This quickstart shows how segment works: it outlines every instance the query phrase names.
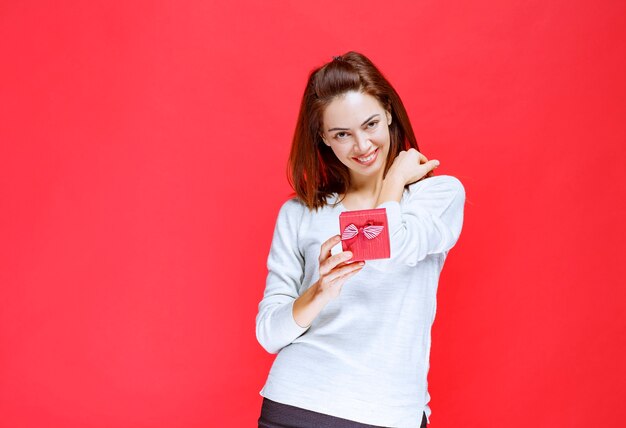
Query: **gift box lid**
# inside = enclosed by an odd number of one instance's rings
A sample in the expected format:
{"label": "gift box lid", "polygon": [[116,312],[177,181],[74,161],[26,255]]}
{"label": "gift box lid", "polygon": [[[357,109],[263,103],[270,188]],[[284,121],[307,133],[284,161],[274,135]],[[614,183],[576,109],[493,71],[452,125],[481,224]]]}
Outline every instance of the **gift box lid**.
{"label": "gift box lid", "polygon": [[340,223],[340,230],[342,247],[343,251],[350,250],[353,254],[352,260],[366,260],[390,258],[390,248],[388,224],[386,210],[385,208],[373,208],[375,209],[355,210],[342,212],[339,217]]}

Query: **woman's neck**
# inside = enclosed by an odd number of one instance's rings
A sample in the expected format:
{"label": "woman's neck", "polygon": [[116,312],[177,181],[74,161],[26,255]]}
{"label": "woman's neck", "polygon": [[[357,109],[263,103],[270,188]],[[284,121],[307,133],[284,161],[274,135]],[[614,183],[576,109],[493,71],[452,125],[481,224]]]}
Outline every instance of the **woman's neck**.
{"label": "woman's neck", "polygon": [[374,208],[374,206],[382,189],[383,181],[381,177],[380,179],[364,181],[352,180],[351,185],[344,195],[340,195],[340,198],[343,198],[342,203],[348,210],[369,209]]}

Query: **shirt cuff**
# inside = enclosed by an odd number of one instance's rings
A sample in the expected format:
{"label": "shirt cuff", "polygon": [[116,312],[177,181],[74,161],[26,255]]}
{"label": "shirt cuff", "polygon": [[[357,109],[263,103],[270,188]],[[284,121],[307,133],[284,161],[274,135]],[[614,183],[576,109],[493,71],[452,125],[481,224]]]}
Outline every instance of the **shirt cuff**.
{"label": "shirt cuff", "polygon": [[402,224],[401,210],[400,203],[396,201],[387,201],[378,205],[376,208],[385,208],[386,210],[388,224],[389,230],[389,236],[391,240],[391,238]]}
{"label": "shirt cuff", "polygon": [[275,324],[281,327],[280,337],[284,338],[287,343],[290,343],[309,329],[310,325],[306,327],[302,327],[297,324],[293,316],[293,307],[295,303],[295,299],[290,302],[281,306],[274,312],[273,316],[275,319]]}

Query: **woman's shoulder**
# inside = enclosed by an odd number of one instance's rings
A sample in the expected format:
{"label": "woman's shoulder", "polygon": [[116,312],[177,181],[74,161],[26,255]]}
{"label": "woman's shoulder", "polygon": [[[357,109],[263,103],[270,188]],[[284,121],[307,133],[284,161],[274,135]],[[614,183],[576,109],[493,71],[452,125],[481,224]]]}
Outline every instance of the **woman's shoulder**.
{"label": "woman's shoulder", "polygon": [[300,210],[304,207],[305,207],[304,203],[296,196],[291,196],[284,200],[280,206],[280,210],[292,211],[295,210]]}
{"label": "woman's shoulder", "polygon": [[454,192],[463,191],[464,193],[464,187],[461,181],[457,177],[450,175],[436,175],[418,181],[409,185],[408,189],[410,193],[418,192],[424,190],[456,191]]}
{"label": "woman's shoulder", "polygon": [[292,196],[285,200],[280,206],[278,214],[279,218],[301,218],[304,213],[306,206],[297,196]]}
{"label": "woman's shoulder", "polygon": [[291,196],[282,203],[280,211],[285,213],[297,215],[301,217],[305,215],[313,216],[317,214],[321,215],[334,209],[338,203],[338,193],[331,193],[326,198],[326,205],[316,208],[309,208],[305,202],[297,196]]}

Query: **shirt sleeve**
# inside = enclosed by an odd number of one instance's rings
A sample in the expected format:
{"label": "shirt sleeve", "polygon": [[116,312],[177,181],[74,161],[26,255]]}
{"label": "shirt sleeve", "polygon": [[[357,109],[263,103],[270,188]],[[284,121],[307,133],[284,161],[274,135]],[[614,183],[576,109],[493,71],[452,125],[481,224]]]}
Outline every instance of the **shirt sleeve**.
{"label": "shirt sleeve", "polygon": [[267,352],[274,354],[308,330],[310,326],[302,327],[296,323],[293,317],[293,304],[299,296],[298,290],[304,276],[304,257],[300,252],[297,244],[298,230],[305,206],[295,199],[291,199],[283,204],[279,212],[267,261],[268,273],[266,279],[266,286],[263,297],[258,306],[258,313],[256,317],[256,336],[258,341]]}
{"label": "shirt sleeve", "polygon": [[447,253],[456,243],[460,235],[463,223],[465,196],[465,189],[461,182],[456,177],[444,175],[427,178],[411,185],[405,198],[401,204],[396,201],[388,201],[378,205],[377,208],[386,208],[390,235],[390,245],[391,255],[390,259],[367,261],[384,270],[388,270],[400,263],[409,266],[414,266],[430,254]]}

